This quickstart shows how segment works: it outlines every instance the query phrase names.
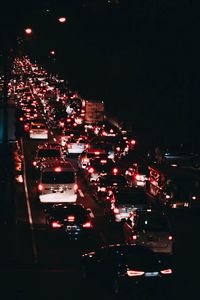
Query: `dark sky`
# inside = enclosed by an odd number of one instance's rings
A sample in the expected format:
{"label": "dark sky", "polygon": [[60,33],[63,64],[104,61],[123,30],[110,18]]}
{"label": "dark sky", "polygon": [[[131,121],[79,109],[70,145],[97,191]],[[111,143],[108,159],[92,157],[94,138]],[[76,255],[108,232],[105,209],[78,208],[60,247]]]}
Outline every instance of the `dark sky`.
{"label": "dark sky", "polygon": [[[191,1],[148,0],[144,1],[121,0],[119,5],[108,5],[105,0],[43,1],[32,1],[23,6],[27,2],[20,0],[12,8],[13,13],[16,7],[24,7],[13,15],[20,29],[28,21],[35,30],[33,38],[27,46],[31,53],[51,68],[62,74],[78,89],[83,96],[91,98],[100,98],[104,100],[108,108],[133,124],[133,128],[138,132],[144,132],[148,135],[153,132],[158,139],[198,139],[199,85],[199,35],[200,23],[198,3],[192,6]],[[55,17],[60,14],[66,14],[68,18],[67,26],[62,27],[55,23]],[[57,49],[56,64],[49,63],[47,52],[53,48]],[[45,14],[40,12],[50,5],[52,9],[51,13]],[[22,15],[20,22],[17,14]]]}

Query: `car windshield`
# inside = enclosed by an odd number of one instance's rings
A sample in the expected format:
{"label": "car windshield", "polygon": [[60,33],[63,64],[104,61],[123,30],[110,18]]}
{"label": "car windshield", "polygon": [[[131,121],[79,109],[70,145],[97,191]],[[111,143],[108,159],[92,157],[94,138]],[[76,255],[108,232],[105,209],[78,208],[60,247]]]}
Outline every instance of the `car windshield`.
{"label": "car windshield", "polygon": [[107,185],[111,185],[109,186],[117,184],[118,185],[123,186],[127,185],[127,182],[125,178],[120,176],[113,176],[115,177],[110,177],[102,178],[102,183]]}
{"label": "car windshield", "polygon": [[87,221],[88,220],[88,216],[86,211],[82,208],[76,205],[74,206],[73,206],[65,208],[54,208],[49,211],[49,213],[50,215],[63,220],[66,219],[67,219],[68,216],[74,216],[75,218],[75,223],[82,223]]}
{"label": "car windshield", "polygon": [[127,267],[134,267],[145,268],[156,265],[155,255],[149,249],[141,247],[132,247],[120,246],[118,247],[112,247],[104,248],[99,251],[99,255],[103,258],[104,261],[121,263],[125,263]]}
{"label": "car windshield", "polygon": [[42,183],[47,184],[65,184],[74,183],[75,179],[74,173],[72,171],[58,172],[54,172],[50,171],[52,172],[43,172],[42,177]]}
{"label": "car windshield", "polygon": [[124,192],[122,192],[117,193],[117,202],[120,204],[146,204],[147,202],[147,197],[146,195],[142,193],[140,194],[141,193]]}
{"label": "car windshield", "polygon": [[59,158],[61,157],[60,152],[58,149],[40,149],[38,152],[38,157],[41,158],[52,157]]}
{"label": "car windshield", "polygon": [[138,173],[141,174],[148,174],[149,172],[148,167],[144,166],[138,166]]}
{"label": "car windshield", "polygon": [[162,216],[153,216],[150,215],[146,216],[140,216],[138,219],[137,226],[136,224],[137,230],[142,231],[142,230],[149,231],[164,232],[168,232],[169,230],[169,223],[168,223],[166,218]]}

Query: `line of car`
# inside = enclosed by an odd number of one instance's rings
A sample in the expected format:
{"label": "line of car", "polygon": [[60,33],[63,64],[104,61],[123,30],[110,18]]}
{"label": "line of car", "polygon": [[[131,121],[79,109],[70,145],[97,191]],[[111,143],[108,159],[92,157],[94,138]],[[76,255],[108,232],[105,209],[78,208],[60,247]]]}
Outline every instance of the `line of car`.
{"label": "line of car", "polygon": [[[174,268],[173,263],[174,240],[172,229],[167,213],[161,206],[157,207],[157,201],[148,193],[150,173],[146,159],[135,160],[127,158],[137,149],[137,144],[133,136],[117,131],[105,122],[102,126],[96,124],[88,126],[84,123],[84,117],[81,108],[81,97],[62,93],[60,89],[54,87],[58,85],[58,78],[49,78],[44,69],[34,67],[34,72],[32,69],[30,60],[26,57],[22,59],[16,58],[14,70],[21,74],[26,71],[20,66],[26,66],[26,70],[32,70],[28,74],[29,82],[23,85],[23,76],[18,79],[15,91],[10,91],[15,95],[19,118],[18,125],[24,138],[40,140],[45,141],[37,146],[32,163],[32,173],[37,182],[37,197],[45,214],[46,226],[47,230],[73,240],[87,237],[85,242],[95,234],[95,217],[90,209],[81,204],[77,203],[78,177],[82,178],[87,186],[93,198],[102,210],[107,226],[111,223],[120,223],[123,230],[124,243],[100,246],[87,253],[83,253],[81,257],[81,273],[83,278],[88,278],[96,276],[109,283],[109,287],[117,294],[127,285],[131,288],[143,287],[147,284],[168,283],[173,277]],[[33,111],[37,110],[37,116],[31,118],[26,112],[31,107],[20,101],[22,98],[35,103]],[[72,100],[75,108],[75,99],[79,99],[77,109],[66,109]],[[75,122],[76,117],[82,118],[80,124]],[[57,141],[51,142],[56,135]],[[50,138],[50,130],[54,133]],[[13,77],[17,76],[14,71]]]}

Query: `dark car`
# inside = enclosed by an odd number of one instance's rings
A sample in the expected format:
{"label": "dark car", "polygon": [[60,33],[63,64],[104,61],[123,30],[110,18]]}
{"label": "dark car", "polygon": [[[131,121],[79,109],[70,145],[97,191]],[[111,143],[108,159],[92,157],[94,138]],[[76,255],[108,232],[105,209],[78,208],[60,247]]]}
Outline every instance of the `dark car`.
{"label": "dark car", "polygon": [[46,224],[48,228],[53,231],[61,234],[65,236],[66,238],[75,239],[86,236],[91,235],[93,231],[93,223],[92,221],[93,215],[90,209],[85,209],[82,205],[74,204],[67,205],[55,205],[51,207],[48,211],[46,219]]}
{"label": "dark car", "polygon": [[140,288],[144,289],[149,285],[153,288],[158,289],[162,285],[169,284],[172,278],[173,270],[171,257],[166,254],[156,254],[151,250],[143,246],[122,244],[123,245],[118,244],[112,245],[103,246],[95,251],[88,253],[82,255],[81,262],[81,273],[83,278],[95,278],[102,284],[107,284],[113,291],[116,294],[123,291],[127,292],[127,289],[136,288],[134,289]]}
{"label": "dark car", "polygon": [[100,201],[101,201],[105,200],[109,193],[120,188],[130,187],[129,186],[129,184],[126,178],[121,174],[115,174],[117,175],[111,174],[106,174],[108,175],[103,175],[98,177],[96,181],[95,185],[92,192],[95,199],[95,200]]}
{"label": "dark car", "polygon": [[91,183],[96,181],[98,177],[98,176],[102,175],[111,174],[117,174],[119,171],[112,159],[107,158],[95,157],[90,159],[88,164],[85,170],[85,176],[87,181]]}
{"label": "dark car", "polygon": [[109,217],[110,220],[114,220],[117,222],[119,222],[128,218],[133,211],[140,210],[146,210],[150,208],[151,208],[151,201],[149,196],[142,190],[135,188],[136,189],[130,188],[122,188],[120,189],[112,192],[107,200],[107,204],[105,208],[105,216]]}

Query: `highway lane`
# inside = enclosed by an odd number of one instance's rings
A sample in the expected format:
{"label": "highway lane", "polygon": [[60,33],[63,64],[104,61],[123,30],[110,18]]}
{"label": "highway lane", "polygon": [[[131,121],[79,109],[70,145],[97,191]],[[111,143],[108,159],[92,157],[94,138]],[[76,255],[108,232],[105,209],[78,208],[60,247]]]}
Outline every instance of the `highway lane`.
{"label": "highway lane", "polygon": [[[87,295],[87,290],[85,284],[79,279],[79,258],[84,247],[88,247],[87,243],[83,244],[75,242],[68,242],[47,233],[45,227],[45,216],[41,209],[37,197],[36,182],[31,170],[31,165],[37,145],[42,142],[36,141],[31,141],[24,137],[23,142],[26,168],[27,196],[21,187],[20,192],[17,197],[17,233],[16,244],[18,260],[18,265],[26,270],[28,270],[36,268],[36,273],[46,272],[49,276],[56,277],[55,284],[55,289],[60,285],[59,278],[71,278],[71,274],[75,274],[76,279],[81,291],[83,290]],[[174,211],[170,213],[170,217],[173,227],[174,237],[176,242],[174,258],[175,264],[175,279],[172,292],[175,299],[186,299],[199,290],[199,272],[200,268],[199,257],[200,250],[199,239],[200,215],[197,211],[193,213],[178,211]],[[77,202],[91,208],[95,218],[95,225],[99,239],[101,244],[106,243],[123,241],[119,223],[113,226],[107,224],[104,219],[102,207],[97,204],[93,199],[87,185],[81,176],[82,175],[78,175],[79,191]],[[110,299],[110,295],[105,288],[89,284],[88,288],[94,292],[100,289],[100,294],[103,293],[105,299]],[[66,284],[71,294],[74,288],[73,285]],[[30,210],[28,214],[27,200],[29,202]],[[31,212],[32,226],[30,223],[30,211]],[[24,276],[23,271],[19,276]],[[75,159],[72,163],[76,164]]]}

